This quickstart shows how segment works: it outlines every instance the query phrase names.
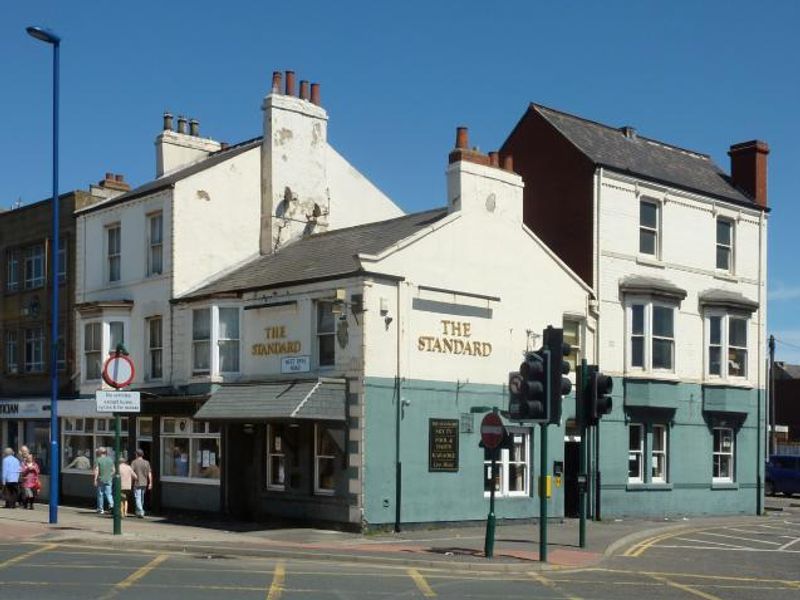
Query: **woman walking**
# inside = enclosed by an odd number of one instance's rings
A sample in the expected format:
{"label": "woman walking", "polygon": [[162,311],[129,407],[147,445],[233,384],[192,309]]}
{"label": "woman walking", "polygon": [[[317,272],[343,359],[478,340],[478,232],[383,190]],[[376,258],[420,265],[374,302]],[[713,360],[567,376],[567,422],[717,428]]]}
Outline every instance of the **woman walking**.
{"label": "woman walking", "polygon": [[33,509],[35,500],[40,489],[39,467],[34,459],[32,454],[28,453],[25,456],[24,462],[21,467],[20,472],[22,495],[22,504],[23,508]]}
{"label": "woman walking", "polygon": [[120,459],[119,466],[121,489],[121,495],[120,499],[121,503],[121,517],[126,517],[128,513],[128,504],[132,494],[132,487],[137,477],[130,465],[127,462],[127,457],[123,455]]}

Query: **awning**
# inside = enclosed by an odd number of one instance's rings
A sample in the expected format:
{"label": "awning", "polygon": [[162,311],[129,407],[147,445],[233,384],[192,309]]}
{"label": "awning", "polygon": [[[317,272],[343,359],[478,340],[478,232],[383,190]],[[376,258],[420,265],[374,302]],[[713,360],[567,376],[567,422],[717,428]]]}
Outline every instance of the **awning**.
{"label": "awning", "polygon": [[346,381],[342,379],[333,379],[322,378],[310,380],[280,380],[269,382],[242,384],[225,384],[215,391],[193,418],[205,420],[223,420],[252,421],[276,419],[323,420],[345,421],[346,411]]}

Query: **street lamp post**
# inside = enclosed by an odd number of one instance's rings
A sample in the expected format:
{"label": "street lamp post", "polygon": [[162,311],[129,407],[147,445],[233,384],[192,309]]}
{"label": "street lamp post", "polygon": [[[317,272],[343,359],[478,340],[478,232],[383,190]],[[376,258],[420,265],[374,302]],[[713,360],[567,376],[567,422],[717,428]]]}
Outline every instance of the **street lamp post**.
{"label": "street lamp post", "polygon": [[25,28],[29,35],[53,46],[53,157],[52,166],[53,170],[52,181],[53,188],[52,203],[53,210],[52,223],[52,233],[51,282],[52,290],[51,313],[51,351],[50,364],[51,386],[50,457],[49,516],[49,522],[54,525],[58,520],[59,474],[58,419],[58,337],[59,283],[58,279],[59,263],[59,222],[60,218],[58,187],[58,149],[59,63],[60,37],[50,30],[35,26]]}

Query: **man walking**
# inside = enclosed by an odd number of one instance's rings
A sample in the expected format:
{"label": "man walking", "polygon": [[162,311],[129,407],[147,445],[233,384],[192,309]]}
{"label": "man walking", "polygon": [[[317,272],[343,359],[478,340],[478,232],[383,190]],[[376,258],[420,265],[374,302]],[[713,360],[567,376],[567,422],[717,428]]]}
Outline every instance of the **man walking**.
{"label": "man walking", "polygon": [[136,516],[140,518],[144,518],[144,500],[145,490],[151,490],[153,481],[151,465],[144,457],[143,449],[136,449],[136,458],[130,465],[135,475],[134,489],[134,495]]}
{"label": "man walking", "polygon": [[5,499],[5,508],[16,508],[19,492],[20,463],[14,454],[13,449],[9,447],[4,450],[2,464],[2,483],[4,487]]}
{"label": "man walking", "polygon": [[107,454],[107,448],[101,447],[96,450],[96,460],[94,470],[94,482],[97,492],[97,513],[101,515],[105,514],[104,497],[107,501],[109,507],[109,511],[113,511],[114,503],[112,493],[112,483],[114,472],[114,465],[113,461]]}

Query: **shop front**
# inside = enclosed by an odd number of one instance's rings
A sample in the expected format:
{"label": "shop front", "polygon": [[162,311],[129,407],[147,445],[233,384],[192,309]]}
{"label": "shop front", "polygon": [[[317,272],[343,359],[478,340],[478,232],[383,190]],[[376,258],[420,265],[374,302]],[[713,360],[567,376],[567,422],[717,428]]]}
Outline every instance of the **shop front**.
{"label": "shop front", "polygon": [[49,450],[50,422],[50,397],[26,397],[17,399],[0,399],[0,445],[4,449],[10,446],[16,453],[23,444],[28,447],[40,468],[42,488],[40,495],[41,499],[48,499],[50,475],[49,477],[50,462]]}

